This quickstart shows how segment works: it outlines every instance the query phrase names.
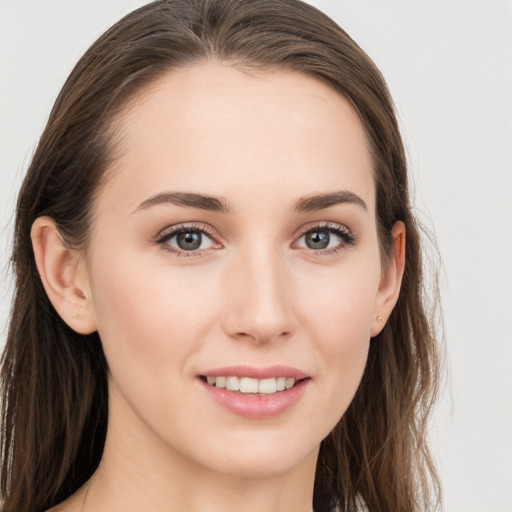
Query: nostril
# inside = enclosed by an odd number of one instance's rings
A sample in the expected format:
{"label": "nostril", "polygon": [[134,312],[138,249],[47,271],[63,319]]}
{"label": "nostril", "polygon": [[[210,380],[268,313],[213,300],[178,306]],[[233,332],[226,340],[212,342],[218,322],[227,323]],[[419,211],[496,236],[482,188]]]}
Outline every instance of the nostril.
{"label": "nostril", "polygon": [[270,329],[254,329],[254,333],[242,332],[235,333],[234,337],[241,340],[245,339],[249,339],[255,342],[255,343],[262,344],[287,337],[291,335],[291,331],[284,331],[279,334],[273,334]]}

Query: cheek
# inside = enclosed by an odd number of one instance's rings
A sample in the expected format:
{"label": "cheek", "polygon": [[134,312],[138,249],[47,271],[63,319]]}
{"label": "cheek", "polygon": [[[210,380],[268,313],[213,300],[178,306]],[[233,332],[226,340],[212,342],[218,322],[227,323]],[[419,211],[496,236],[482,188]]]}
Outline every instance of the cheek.
{"label": "cheek", "polygon": [[323,388],[318,404],[318,415],[324,415],[325,419],[324,424],[329,426],[329,430],[337,423],[348,407],[359,385],[366,363],[370,341],[370,330],[374,313],[374,305],[378,289],[379,267],[377,262],[374,273],[371,265],[366,265],[363,272],[356,271],[353,266],[339,269],[335,276],[322,280],[322,286],[312,288],[312,282],[309,290],[313,289],[317,292],[302,293],[302,311],[307,312],[307,318],[302,323],[309,331],[308,338],[313,340],[319,363],[319,374],[322,378]]}
{"label": "cheek", "polygon": [[214,317],[215,300],[207,295],[207,289],[201,290],[200,284],[191,280],[190,273],[181,272],[162,265],[155,265],[151,268],[145,267],[142,271],[139,259],[116,258],[116,266],[98,266],[93,272],[95,279],[92,288],[99,333],[111,368],[128,364],[132,370],[142,372],[144,367],[141,363],[146,362],[156,372],[159,362],[173,361],[177,364],[181,360],[181,356],[196,349],[196,340],[200,339],[209,318]]}
{"label": "cheek", "polygon": [[312,275],[309,281],[302,284],[300,294],[300,310],[306,314],[309,320],[305,325],[310,325],[311,330],[310,335],[313,339],[321,334],[323,348],[334,355],[338,352],[346,350],[351,350],[352,346],[356,347],[363,340],[370,340],[370,331],[378,289],[379,274],[378,263],[373,266],[369,264],[348,265],[322,275]]}
{"label": "cheek", "polygon": [[[336,288],[330,296],[324,295],[325,307],[321,308],[311,309],[311,329],[316,332],[310,336],[316,340],[317,349],[321,352],[321,360],[325,366],[324,370],[329,379],[333,381],[343,381],[344,386],[348,386],[348,393],[354,392],[362,374],[365,365],[370,339],[370,329],[373,307],[372,301],[362,297],[358,301],[350,292],[346,295]],[[362,289],[358,288],[357,292],[361,293]]]}

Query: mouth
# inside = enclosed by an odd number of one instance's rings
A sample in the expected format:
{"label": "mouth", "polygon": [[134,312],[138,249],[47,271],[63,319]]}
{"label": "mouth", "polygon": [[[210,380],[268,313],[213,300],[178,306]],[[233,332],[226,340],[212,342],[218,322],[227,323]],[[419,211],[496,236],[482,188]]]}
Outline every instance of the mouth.
{"label": "mouth", "polygon": [[306,393],[312,381],[312,377],[299,369],[283,365],[275,365],[262,368],[243,365],[204,370],[199,374],[197,380],[208,396],[223,408],[241,417],[249,419],[270,419],[285,413],[295,407]]}
{"label": "mouth", "polygon": [[298,385],[302,382],[309,379],[309,377],[301,378],[296,378],[283,376],[259,379],[251,377],[243,377],[229,375],[223,376],[213,376],[201,375],[200,379],[208,385],[216,388],[223,389],[241,394],[250,395],[263,396],[277,394],[290,389]]}

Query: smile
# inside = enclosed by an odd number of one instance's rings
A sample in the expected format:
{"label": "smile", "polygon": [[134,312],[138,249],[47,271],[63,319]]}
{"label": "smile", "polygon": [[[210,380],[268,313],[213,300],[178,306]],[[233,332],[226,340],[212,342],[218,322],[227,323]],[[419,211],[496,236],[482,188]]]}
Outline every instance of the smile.
{"label": "smile", "polygon": [[206,380],[209,385],[215,387],[245,394],[262,394],[267,395],[279,392],[292,388],[296,384],[296,379],[284,377],[258,379],[249,377],[225,376],[206,376]]}
{"label": "smile", "polygon": [[301,399],[312,382],[311,376],[293,367],[278,365],[262,368],[258,368],[242,365],[207,370],[199,374],[197,381],[209,397],[224,409],[239,416],[251,419],[268,419],[280,415],[293,408]]}

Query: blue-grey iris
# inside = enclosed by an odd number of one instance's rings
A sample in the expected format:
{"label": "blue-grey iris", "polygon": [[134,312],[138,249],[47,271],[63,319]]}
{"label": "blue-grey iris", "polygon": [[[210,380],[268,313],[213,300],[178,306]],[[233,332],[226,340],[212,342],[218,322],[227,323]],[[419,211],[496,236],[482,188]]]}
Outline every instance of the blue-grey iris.
{"label": "blue-grey iris", "polygon": [[330,240],[330,234],[326,231],[319,231],[317,232],[310,232],[305,235],[305,239],[307,247],[311,249],[324,249],[328,247]]}
{"label": "blue-grey iris", "polygon": [[197,250],[201,245],[202,239],[202,235],[200,232],[188,231],[186,232],[182,232],[177,235],[177,244],[180,249],[185,250]]}

